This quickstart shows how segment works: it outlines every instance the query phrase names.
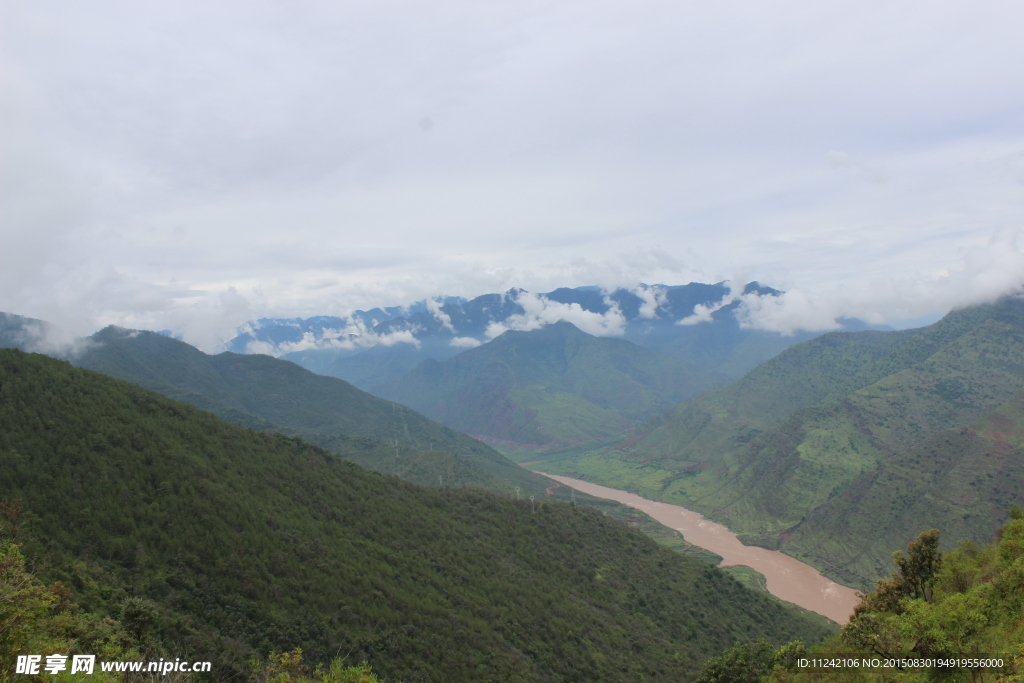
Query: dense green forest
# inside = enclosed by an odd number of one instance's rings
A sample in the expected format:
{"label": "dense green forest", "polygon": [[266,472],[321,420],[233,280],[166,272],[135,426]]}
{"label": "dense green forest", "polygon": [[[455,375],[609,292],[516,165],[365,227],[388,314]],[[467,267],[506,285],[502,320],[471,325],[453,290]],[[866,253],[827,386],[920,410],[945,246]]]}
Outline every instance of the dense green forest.
{"label": "dense green forest", "polygon": [[[424,487],[362,469],[296,437],[239,428],[194,407],[44,356],[3,349],[0,353],[0,492],[11,512],[5,551],[12,572],[18,573],[18,552],[29,558],[39,586],[60,583],[59,595],[67,615],[83,622],[51,637],[66,639],[68,652],[97,648],[213,660],[216,679],[250,675],[248,660],[302,649],[306,663],[327,665],[340,654],[349,666],[365,660],[383,681],[679,681],[691,677],[703,661],[742,640],[764,637],[777,646],[794,639],[817,642],[827,631],[815,622],[745,588],[719,570],[669,550],[595,510],[556,502],[534,502],[472,489]],[[5,642],[5,666],[27,643]]]}
{"label": "dense green forest", "polygon": [[[503,494],[569,501],[573,493],[514,464],[503,455],[479,441],[440,425],[401,405],[375,397],[338,379],[318,376],[288,362],[266,357],[228,353],[211,356],[179,341],[155,333],[107,327],[80,343],[72,362],[145,387],[213,412],[225,420],[247,427],[286,433],[317,445],[369,469],[425,485],[469,486]],[[664,545],[700,555],[700,551],[686,543],[678,534],[617,503],[576,493],[574,498],[636,525]],[[23,338],[26,325],[38,327],[46,323],[11,316],[11,339]],[[710,553],[701,554],[707,561],[718,562]]]}
{"label": "dense green forest", "polygon": [[433,421],[408,408],[360,390],[343,380],[314,374],[293,363],[266,356],[229,353],[208,355],[189,345],[156,333],[107,327],[88,338],[71,360],[77,365],[123,379],[209,411],[232,423],[263,430],[281,431],[322,446],[367,468],[426,484],[441,482],[453,485],[467,485],[508,494],[518,486],[524,494],[542,495],[551,482],[520,468],[491,447]]}

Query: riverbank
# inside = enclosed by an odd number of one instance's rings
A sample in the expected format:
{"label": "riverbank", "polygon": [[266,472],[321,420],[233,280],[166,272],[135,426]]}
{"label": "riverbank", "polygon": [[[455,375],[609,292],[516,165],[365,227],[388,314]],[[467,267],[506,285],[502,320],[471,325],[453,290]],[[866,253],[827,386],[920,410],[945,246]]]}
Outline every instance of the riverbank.
{"label": "riverbank", "polygon": [[774,596],[827,617],[841,624],[846,623],[860,600],[858,591],[832,581],[810,566],[783,553],[754,546],[743,545],[731,531],[722,525],[707,520],[700,514],[675,505],[647,500],[635,494],[568,477],[538,472],[551,479],[593,496],[615,501],[642,511],[660,523],[681,533],[687,542],[715,553],[724,558],[719,566],[741,565],[750,567],[766,577],[768,591]]}

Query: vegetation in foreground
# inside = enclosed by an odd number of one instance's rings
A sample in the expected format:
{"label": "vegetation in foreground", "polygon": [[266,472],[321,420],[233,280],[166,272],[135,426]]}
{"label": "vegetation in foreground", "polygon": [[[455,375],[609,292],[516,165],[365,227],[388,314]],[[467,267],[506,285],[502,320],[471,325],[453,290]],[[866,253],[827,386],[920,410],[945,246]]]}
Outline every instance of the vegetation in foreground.
{"label": "vegetation in foreground", "polygon": [[[0,501],[0,567],[0,681],[86,680],[107,683],[126,680],[151,680],[149,676],[107,671],[95,664],[91,673],[75,676],[64,661],[62,670],[46,670],[46,662],[40,662],[40,674],[16,674],[15,659],[23,655],[87,653],[94,655],[101,662],[153,661],[164,652],[151,636],[153,610],[143,599],[127,598],[116,619],[85,612],[72,600],[70,591],[59,582],[46,586],[27,570],[19,545],[10,540],[20,534],[20,507],[16,501]],[[319,665],[311,672],[303,661],[301,648],[285,653],[273,653],[265,660],[255,658],[249,663],[249,683],[381,683],[367,663],[349,666],[336,657],[328,666]],[[197,678],[190,674],[171,673],[159,676],[168,683]]]}
{"label": "vegetation in foreground", "polygon": [[[857,608],[853,617],[837,635],[812,648],[793,643],[776,650],[764,640],[741,643],[704,664],[697,683],[836,681],[853,683],[951,681],[1000,681],[1007,683],[1024,681],[1024,511],[1015,506],[992,544],[981,546],[966,540],[955,550],[943,554],[939,548],[940,532],[934,529],[922,533],[902,551],[893,554],[897,571],[881,581]],[[814,660],[849,661],[855,658],[862,666],[833,668],[813,667]],[[1001,667],[951,665],[957,660],[1001,660]],[[883,662],[878,669],[862,665],[865,659]],[[914,659],[932,665],[912,666]]]}

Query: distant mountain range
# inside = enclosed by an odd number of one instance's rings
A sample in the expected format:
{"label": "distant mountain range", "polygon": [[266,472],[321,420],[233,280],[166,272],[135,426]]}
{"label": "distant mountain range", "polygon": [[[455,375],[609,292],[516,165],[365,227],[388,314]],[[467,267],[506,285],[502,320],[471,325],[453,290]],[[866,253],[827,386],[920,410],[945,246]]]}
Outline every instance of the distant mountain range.
{"label": "distant mountain range", "polygon": [[[607,292],[596,286],[561,288],[537,295],[516,288],[502,294],[488,294],[469,300],[447,296],[406,306],[357,311],[346,318],[322,316],[304,319],[262,319],[241,325],[238,335],[227,344],[228,350],[240,353],[263,353],[291,360],[317,373],[338,377],[371,391],[401,377],[425,360],[443,361],[508,331],[528,331],[561,321],[572,323],[587,333],[624,339],[644,348],[659,351],[734,379],[793,344],[817,336],[806,332],[788,336],[744,327],[736,315],[740,303],[731,298],[732,289],[725,283],[693,283],[678,286],[646,285]],[[741,292],[775,297],[780,291],[752,281]],[[867,329],[865,324],[853,319],[841,321],[845,330]]]}

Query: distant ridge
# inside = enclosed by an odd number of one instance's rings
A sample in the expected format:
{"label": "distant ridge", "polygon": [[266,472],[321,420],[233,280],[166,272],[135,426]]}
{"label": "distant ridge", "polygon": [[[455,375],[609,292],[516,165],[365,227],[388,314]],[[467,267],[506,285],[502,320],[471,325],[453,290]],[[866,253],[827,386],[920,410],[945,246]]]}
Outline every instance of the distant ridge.
{"label": "distant ridge", "polygon": [[726,382],[725,377],[665,354],[646,349],[625,340],[587,335],[569,322],[560,322],[532,331],[507,331],[493,340],[444,361],[427,360],[403,377],[374,389],[377,394],[405,404],[459,431],[485,436],[503,443],[554,448],[582,444],[619,435],[634,424],[710,387]]}
{"label": "distant ridge", "polygon": [[[693,283],[675,286],[641,284],[633,288],[608,291],[592,286],[561,288],[535,295],[520,289],[483,295],[470,300],[448,297],[418,302],[409,306],[357,311],[347,318],[320,316],[304,319],[262,319],[244,324],[226,348],[239,353],[266,353],[292,360],[315,372],[343,378],[366,390],[383,385],[408,372],[427,359],[443,361],[470,347],[486,342],[504,330],[525,331],[559,321],[571,322],[587,332],[624,339],[645,348],[660,351],[734,379],[791,345],[813,337],[817,333],[799,333],[791,336],[745,328],[735,314],[740,302],[728,300],[731,290],[726,283]],[[782,292],[752,281],[741,292],[770,298]],[[708,309],[698,324],[679,324],[694,315],[698,306]],[[844,320],[844,329],[864,329],[869,326],[857,320]]]}
{"label": "distant ridge", "polygon": [[314,375],[294,364],[263,356],[228,354],[210,356],[166,334],[109,327],[89,337],[58,344],[46,337],[55,327],[48,322],[0,312],[0,347],[45,350],[52,355],[72,358],[76,364],[138,384],[213,412],[238,425],[299,435],[364,466],[426,484],[469,485],[506,493],[518,486],[523,493],[543,493],[551,482],[520,468],[483,443],[439,425],[406,408],[374,397],[340,380]]}

